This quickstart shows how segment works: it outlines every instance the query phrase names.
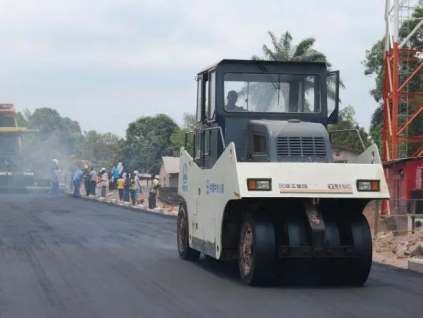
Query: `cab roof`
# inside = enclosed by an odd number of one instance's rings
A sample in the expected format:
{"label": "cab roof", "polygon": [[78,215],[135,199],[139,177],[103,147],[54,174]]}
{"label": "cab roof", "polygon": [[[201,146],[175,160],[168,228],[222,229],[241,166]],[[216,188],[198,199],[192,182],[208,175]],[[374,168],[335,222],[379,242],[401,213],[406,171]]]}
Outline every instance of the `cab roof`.
{"label": "cab roof", "polygon": [[218,62],[211,65],[201,70],[197,75],[201,75],[202,74],[210,71],[214,69],[218,66],[226,64],[239,65],[239,64],[248,65],[254,65],[258,62],[262,63],[266,65],[281,65],[285,64],[303,66],[306,64],[313,65],[319,65],[325,67],[327,65],[323,62],[307,62],[285,61],[277,61],[261,60],[257,60],[235,59],[223,59]]}

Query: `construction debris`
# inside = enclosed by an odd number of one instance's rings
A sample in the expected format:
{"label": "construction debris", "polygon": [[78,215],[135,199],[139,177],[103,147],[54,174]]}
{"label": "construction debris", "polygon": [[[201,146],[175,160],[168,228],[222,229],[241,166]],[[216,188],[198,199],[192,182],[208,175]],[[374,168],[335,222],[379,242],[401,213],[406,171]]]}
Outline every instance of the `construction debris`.
{"label": "construction debris", "polygon": [[376,253],[380,253],[387,257],[390,257],[398,259],[417,258],[423,258],[423,233],[418,233],[406,235],[398,236],[394,236],[392,232],[390,233],[385,233],[378,235],[374,238],[374,249]]}

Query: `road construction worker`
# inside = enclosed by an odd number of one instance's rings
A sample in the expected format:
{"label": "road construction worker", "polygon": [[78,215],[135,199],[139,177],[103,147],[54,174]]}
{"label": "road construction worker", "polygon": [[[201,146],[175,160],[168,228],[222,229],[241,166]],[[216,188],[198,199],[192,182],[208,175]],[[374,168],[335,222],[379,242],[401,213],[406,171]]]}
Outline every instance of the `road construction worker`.
{"label": "road construction worker", "polygon": [[101,177],[101,184],[100,182],[101,188],[101,197],[106,197],[107,193],[107,188],[109,183],[108,174],[105,168],[102,168],[100,173]]}
{"label": "road construction worker", "polygon": [[80,197],[80,191],[81,183],[83,176],[83,171],[82,169],[78,169],[76,173],[74,174],[73,181],[74,189],[73,193],[73,197]]}
{"label": "road construction worker", "polygon": [[159,192],[160,185],[159,182],[157,175],[156,177],[152,177],[152,183],[150,188],[149,197],[149,208],[152,209],[156,208],[156,199]]}
{"label": "road construction worker", "polygon": [[51,173],[51,184],[50,193],[53,194],[57,194],[59,189],[59,179],[58,181],[59,173],[59,167],[58,165],[59,163],[57,159],[53,159],[50,171]]}
{"label": "road construction worker", "polygon": [[125,181],[121,175],[117,181],[117,187],[119,195],[119,200],[122,201],[123,201],[124,197],[124,185]]}
{"label": "road construction worker", "polygon": [[121,160],[120,160],[117,165],[117,168],[119,172],[119,176],[121,176],[123,171],[123,164]]}
{"label": "road construction worker", "polygon": [[111,190],[116,190],[117,179],[118,181],[120,174],[120,173],[119,169],[115,166],[114,165],[112,172],[113,181],[112,185]]}
{"label": "road construction worker", "polygon": [[84,186],[86,194],[86,196],[87,198],[90,194],[90,173],[89,168],[87,164],[85,164],[83,168],[84,168],[83,173],[83,178]]}
{"label": "road construction worker", "polygon": [[135,193],[135,200],[137,204],[139,204],[141,203],[139,199],[139,194],[142,192],[140,180],[138,174],[139,176],[139,172],[136,169],[134,172],[134,180],[136,188]]}
{"label": "road construction worker", "polygon": [[125,175],[124,177],[122,176],[123,177],[125,181],[124,182],[124,202],[129,202],[130,200],[130,193],[131,181],[130,174],[128,173],[124,173]]}
{"label": "road construction worker", "polygon": [[95,172],[94,167],[91,167],[90,176],[90,195],[96,196],[96,192],[97,182],[98,175],[96,171]]}
{"label": "road construction worker", "polygon": [[135,180],[135,175],[134,173],[130,175],[131,183],[130,187],[129,188],[132,205],[135,205],[136,203],[136,192],[137,188]]}

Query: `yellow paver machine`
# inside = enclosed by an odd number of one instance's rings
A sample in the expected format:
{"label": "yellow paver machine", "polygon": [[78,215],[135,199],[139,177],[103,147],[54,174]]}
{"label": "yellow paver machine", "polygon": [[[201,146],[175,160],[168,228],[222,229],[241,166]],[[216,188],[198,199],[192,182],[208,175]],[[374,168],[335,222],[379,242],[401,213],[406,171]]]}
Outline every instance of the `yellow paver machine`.
{"label": "yellow paver machine", "polygon": [[22,134],[29,133],[37,133],[39,130],[31,130],[27,128],[18,127],[16,109],[14,104],[0,104],[0,189],[23,189],[34,185],[34,173],[30,171],[26,171],[23,150]]}

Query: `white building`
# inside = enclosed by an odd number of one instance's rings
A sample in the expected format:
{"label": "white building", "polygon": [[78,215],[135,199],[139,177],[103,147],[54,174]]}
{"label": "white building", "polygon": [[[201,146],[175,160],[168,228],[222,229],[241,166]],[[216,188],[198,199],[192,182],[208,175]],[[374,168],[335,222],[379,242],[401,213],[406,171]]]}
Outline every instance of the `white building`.
{"label": "white building", "polygon": [[160,171],[160,182],[163,188],[164,187],[172,187],[177,188],[178,186],[179,168],[180,158],[178,157],[162,157],[163,162],[162,163]]}
{"label": "white building", "polygon": [[356,159],[362,152],[358,150],[343,146],[338,146],[334,145],[333,147],[332,145],[332,152],[333,162],[340,163],[354,162]]}

